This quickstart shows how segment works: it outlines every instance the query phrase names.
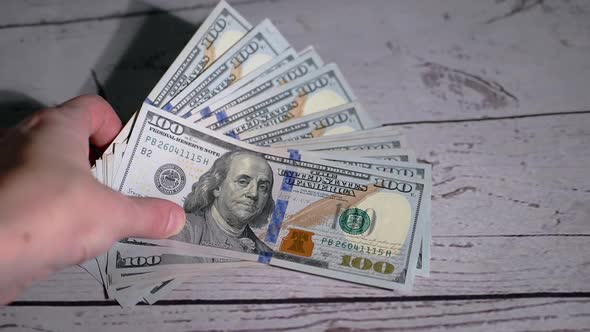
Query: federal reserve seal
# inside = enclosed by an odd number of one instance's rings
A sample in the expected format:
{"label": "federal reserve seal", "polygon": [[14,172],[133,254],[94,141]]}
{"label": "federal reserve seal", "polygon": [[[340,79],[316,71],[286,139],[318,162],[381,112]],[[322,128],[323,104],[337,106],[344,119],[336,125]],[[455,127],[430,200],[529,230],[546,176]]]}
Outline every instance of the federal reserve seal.
{"label": "federal reserve seal", "polygon": [[174,164],[168,163],[170,164],[165,164],[158,168],[154,176],[154,181],[157,189],[164,194],[169,195],[173,195],[181,192],[184,187],[186,183],[186,177],[184,171],[178,166]]}
{"label": "federal reserve seal", "polygon": [[339,224],[341,229],[345,232],[352,235],[358,235],[362,234],[369,229],[371,221],[369,216],[366,212],[361,209],[357,208],[351,208],[346,210],[340,215],[339,220]]}

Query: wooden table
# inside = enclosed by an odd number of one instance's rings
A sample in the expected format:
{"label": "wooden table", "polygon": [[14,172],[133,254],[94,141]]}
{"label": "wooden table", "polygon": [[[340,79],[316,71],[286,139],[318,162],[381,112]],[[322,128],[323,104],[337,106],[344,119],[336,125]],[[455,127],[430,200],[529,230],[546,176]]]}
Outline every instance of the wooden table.
{"label": "wooden table", "polygon": [[[313,43],[326,62],[337,61],[359,98],[376,120],[399,127],[421,160],[434,166],[434,189],[432,207],[432,270],[430,278],[417,278],[412,294],[402,294],[264,266],[244,270],[207,272],[193,278],[156,305],[126,310],[105,299],[99,285],[80,268],[70,268],[34,285],[13,304],[0,310],[0,331],[81,331],[322,330],[482,330],[589,331],[590,325],[590,5],[589,1],[497,0],[474,1],[468,0],[438,1],[234,0],[235,7],[254,23],[269,16],[297,50]],[[0,100],[4,126],[12,124],[33,109],[88,92],[104,95],[126,119],[136,108],[214,5],[214,1],[180,0],[168,1],[4,0],[0,16]]]}

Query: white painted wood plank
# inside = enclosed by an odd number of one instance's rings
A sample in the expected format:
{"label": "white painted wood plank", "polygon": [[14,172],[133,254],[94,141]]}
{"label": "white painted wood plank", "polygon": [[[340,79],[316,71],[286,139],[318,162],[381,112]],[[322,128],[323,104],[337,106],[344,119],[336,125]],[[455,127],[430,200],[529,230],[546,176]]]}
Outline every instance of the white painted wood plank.
{"label": "white painted wood plank", "polygon": [[[505,294],[514,293],[559,292],[590,292],[590,257],[578,253],[578,249],[590,246],[590,237],[486,237],[482,238],[433,238],[431,273],[430,278],[416,278],[413,291],[407,294],[344,282],[274,267],[263,266],[236,270],[231,269],[202,273],[193,277],[170,293],[165,299],[206,300],[324,298],[375,297],[396,297],[412,295]],[[86,301],[103,299],[103,295],[96,281],[75,267],[58,274],[47,280],[38,282],[20,297],[18,301]]]}
{"label": "white painted wood plank", "polygon": [[397,127],[406,135],[409,147],[414,149],[418,158],[433,164],[434,195],[432,205],[433,235],[559,234],[590,234],[590,180],[587,175],[590,161],[590,114],[538,117],[534,118],[442,124],[427,124]]}
{"label": "white painted wood plank", "polygon": [[[269,16],[294,46],[301,48],[308,44],[315,45],[323,57],[340,65],[359,98],[378,121],[385,122],[501,116],[589,109],[590,95],[586,91],[590,78],[590,3],[583,1],[555,2],[532,6],[529,10],[497,21],[489,21],[509,12],[516,1],[504,1],[500,3],[458,0],[435,4],[430,1],[376,1],[304,0],[300,1],[252,2],[238,7],[243,14],[254,22]],[[96,92],[96,86],[90,74],[93,69],[110,99],[125,116],[133,112],[193,31],[196,23],[202,21],[211,9],[191,9],[164,15],[117,17],[66,24],[0,29],[0,90],[24,94],[43,104],[52,104],[83,92]],[[73,9],[63,11],[64,2],[56,0],[55,7],[39,5],[39,12],[72,13],[55,16],[56,20],[76,17],[128,12],[123,6],[110,1],[105,5],[72,5]],[[197,3],[181,1],[170,4],[163,2],[156,4],[164,7],[175,8]],[[30,14],[41,18],[45,14]]]}
{"label": "white painted wood plank", "polygon": [[586,331],[590,325],[590,298],[573,299],[551,298],[542,299],[431,301],[367,303],[258,304],[226,305],[177,305],[171,306],[137,307],[132,310],[124,310],[116,306],[100,307],[8,307],[0,310],[0,320],[8,331],[32,330],[49,331],[248,331],[284,330],[303,331],[348,331],[352,330],[391,331],[405,330],[420,331],[445,330],[460,331],[531,331]]}

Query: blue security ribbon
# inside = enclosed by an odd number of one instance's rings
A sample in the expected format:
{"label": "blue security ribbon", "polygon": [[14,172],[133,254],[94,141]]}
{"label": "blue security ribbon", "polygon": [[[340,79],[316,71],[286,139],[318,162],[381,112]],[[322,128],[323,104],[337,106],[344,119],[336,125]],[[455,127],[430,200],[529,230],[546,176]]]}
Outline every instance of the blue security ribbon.
{"label": "blue security ribbon", "polygon": [[[275,244],[277,240],[288,205],[288,200],[282,199],[278,199],[276,203],[275,208],[271,217],[271,221],[268,227],[267,233],[265,238],[265,242]],[[289,177],[285,176],[281,184],[280,192],[292,192],[293,186],[293,179]],[[259,255],[258,261],[262,263],[269,263],[273,254],[265,252]],[[297,149],[289,149],[289,158],[293,160],[301,160],[301,155]]]}
{"label": "blue security ribbon", "polygon": [[209,106],[205,108],[200,110],[199,112],[202,118],[205,118],[210,116],[212,112],[212,111]]}
{"label": "blue security ribbon", "polygon": [[226,122],[227,118],[227,114],[224,112],[226,111],[222,111],[215,114],[217,121],[222,123]]}
{"label": "blue security ribbon", "polygon": [[240,139],[238,134],[235,133],[233,129],[232,131],[230,131],[224,134],[226,134],[226,135],[235,139],[239,139],[238,140]]}
{"label": "blue security ribbon", "polygon": [[168,112],[169,112],[175,107],[172,104],[168,103],[162,108],[162,109]]}

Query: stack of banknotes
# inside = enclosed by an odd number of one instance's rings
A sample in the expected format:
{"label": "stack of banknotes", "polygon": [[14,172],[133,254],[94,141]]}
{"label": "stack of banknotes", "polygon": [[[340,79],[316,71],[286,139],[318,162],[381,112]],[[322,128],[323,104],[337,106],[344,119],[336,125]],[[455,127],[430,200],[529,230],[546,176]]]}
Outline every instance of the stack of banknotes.
{"label": "stack of banknotes", "polygon": [[180,234],[164,240],[129,238],[119,242],[104,255],[81,265],[104,286],[109,297],[115,299],[123,306],[132,306],[139,302],[154,303],[191,276],[222,269],[229,271],[267,265],[267,269],[281,268],[388,289],[409,290],[416,275],[428,277],[430,257],[430,231],[431,169],[429,165],[418,163],[406,140],[394,128],[376,126],[361,105],[336,64],[325,64],[312,46],[297,52],[268,19],[254,26],[222,0],[198,29],[122,131],[92,169],[98,181],[127,195],[168,199],[184,207],[187,222]]}

